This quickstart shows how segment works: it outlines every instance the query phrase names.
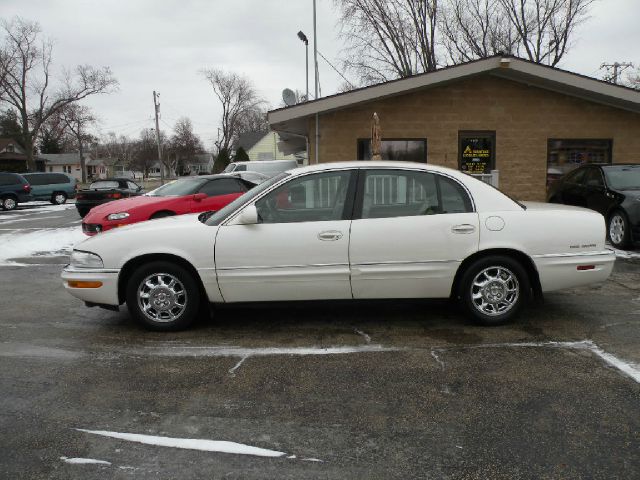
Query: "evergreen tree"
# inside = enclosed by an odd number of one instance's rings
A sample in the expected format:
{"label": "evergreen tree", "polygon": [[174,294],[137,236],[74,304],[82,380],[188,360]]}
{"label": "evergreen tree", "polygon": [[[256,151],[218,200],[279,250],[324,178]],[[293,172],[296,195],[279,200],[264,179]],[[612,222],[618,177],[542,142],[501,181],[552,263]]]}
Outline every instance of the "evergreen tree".
{"label": "evergreen tree", "polygon": [[227,167],[230,162],[230,158],[228,150],[223,147],[219,152],[215,160],[213,169],[213,173],[219,173],[223,171]]}
{"label": "evergreen tree", "polygon": [[0,138],[10,138],[16,141],[20,146],[24,147],[21,136],[21,129],[16,112],[12,108],[7,108],[4,112],[0,112]]}
{"label": "evergreen tree", "polygon": [[233,162],[239,162],[250,161],[250,159],[247,153],[243,147],[240,147],[236,150]]}

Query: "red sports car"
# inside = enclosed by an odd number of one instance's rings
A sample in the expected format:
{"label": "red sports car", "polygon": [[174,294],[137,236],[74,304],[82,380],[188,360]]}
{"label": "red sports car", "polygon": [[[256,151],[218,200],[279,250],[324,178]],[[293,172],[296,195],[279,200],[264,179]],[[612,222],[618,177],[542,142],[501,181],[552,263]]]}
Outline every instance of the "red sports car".
{"label": "red sports car", "polygon": [[109,202],[95,207],[83,218],[82,229],[85,234],[90,236],[114,228],[134,223],[168,216],[219,210],[226,205],[268,177],[260,175],[222,174],[182,178],[164,185],[144,195]]}

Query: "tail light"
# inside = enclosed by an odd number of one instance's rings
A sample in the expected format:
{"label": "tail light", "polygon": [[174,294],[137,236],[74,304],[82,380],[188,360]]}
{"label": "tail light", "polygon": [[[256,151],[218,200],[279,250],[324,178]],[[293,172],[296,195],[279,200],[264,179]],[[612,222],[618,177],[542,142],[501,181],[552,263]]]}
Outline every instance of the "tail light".
{"label": "tail light", "polygon": [[120,193],[109,193],[111,194],[106,194],[106,196],[107,198],[118,199],[122,197],[122,194]]}
{"label": "tail light", "polygon": [[31,185],[29,184],[24,184],[22,188],[23,188],[23,189],[26,193],[30,193],[31,191]]}
{"label": "tail light", "polygon": [[78,194],[77,197],[77,199],[84,199],[85,196],[82,194]]}

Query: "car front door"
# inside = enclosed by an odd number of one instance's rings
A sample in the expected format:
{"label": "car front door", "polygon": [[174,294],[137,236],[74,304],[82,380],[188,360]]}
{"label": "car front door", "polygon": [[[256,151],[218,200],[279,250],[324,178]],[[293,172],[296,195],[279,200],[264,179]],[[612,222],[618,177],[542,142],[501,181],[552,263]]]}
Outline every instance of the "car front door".
{"label": "car front door", "polygon": [[431,298],[448,297],[455,274],[462,260],[477,251],[479,242],[479,226],[478,215],[473,210],[472,202],[465,188],[455,180],[443,175],[418,170],[364,169],[360,174],[355,212],[351,228],[350,257],[353,298]]}
{"label": "car front door", "polygon": [[562,203],[569,205],[586,207],[585,188],[584,183],[587,171],[587,168],[580,168],[567,175],[563,182],[561,190]]}
{"label": "car front door", "polygon": [[259,223],[250,225],[223,225],[219,228],[215,245],[216,272],[221,293],[226,302],[329,299],[351,299],[350,274],[348,256],[349,235],[356,174],[354,170],[341,170],[297,176],[269,192],[255,202]]}

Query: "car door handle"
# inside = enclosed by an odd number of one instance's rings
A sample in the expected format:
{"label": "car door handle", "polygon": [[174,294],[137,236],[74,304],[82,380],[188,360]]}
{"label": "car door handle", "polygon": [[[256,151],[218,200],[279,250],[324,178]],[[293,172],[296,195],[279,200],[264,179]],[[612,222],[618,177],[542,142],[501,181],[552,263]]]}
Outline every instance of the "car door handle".
{"label": "car door handle", "polygon": [[322,241],[334,241],[339,240],[343,236],[342,232],[338,231],[323,231],[325,232],[320,232],[318,235],[318,239]]}
{"label": "car door handle", "polygon": [[462,234],[469,234],[475,232],[476,228],[472,225],[468,224],[462,224],[460,225],[456,225],[451,228],[451,229],[453,233]]}

